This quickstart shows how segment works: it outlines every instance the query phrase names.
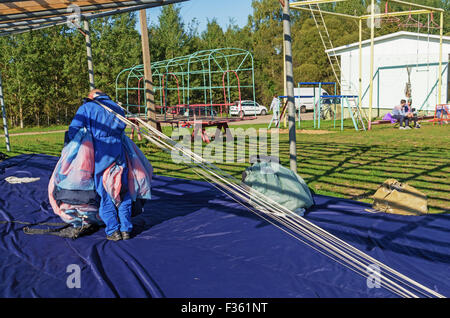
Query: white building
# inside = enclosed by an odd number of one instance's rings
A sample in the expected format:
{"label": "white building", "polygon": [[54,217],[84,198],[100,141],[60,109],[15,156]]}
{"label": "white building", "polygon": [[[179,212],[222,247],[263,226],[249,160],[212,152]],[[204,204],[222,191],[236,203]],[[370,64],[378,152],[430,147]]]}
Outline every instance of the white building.
{"label": "white building", "polygon": [[[379,37],[374,39],[374,85],[373,104],[374,116],[378,113],[386,113],[385,109],[392,109],[393,106],[398,105],[401,99],[405,99],[405,88],[408,81],[408,65],[410,69],[410,77],[413,105],[418,109],[433,111],[438,102],[439,44],[440,40],[439,36],[433,35],[414,33],[403,31]],[[342,73],[341,75],[342,95],[358,95],[359,89],[358,81],[359,77],[359,42],[351,44],[328,51],[330,55],[334,54],[340,56]],[[370,40],[362,41],[362,77],[363,99],[362,104],[363,108],[369,108],[370,58]],[[446,103],[449,99],[448,86],[448,65],[450,49],[450,37],[443,37],[443,50],[442,103]]]}

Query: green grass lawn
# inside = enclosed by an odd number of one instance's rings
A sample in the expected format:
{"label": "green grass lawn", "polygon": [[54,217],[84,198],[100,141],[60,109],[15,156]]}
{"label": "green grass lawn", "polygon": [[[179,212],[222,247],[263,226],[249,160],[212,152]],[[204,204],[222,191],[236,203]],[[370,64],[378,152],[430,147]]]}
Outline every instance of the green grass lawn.
{"label": "green grass lawn", "polygon": [[[439,126],[426,123],[420,129],[402,130],[394,129],[392,125],[375,126],[371,132],[356,132],[346,120],[346,131],[341,132],[333,128],[332,122],[328,121],[323,123],[322,129],[330,129],[328,134],[307,134],[300,131],[297,134],[298,172],[316,193],[358,200],[371,203],[370,197],[381,183],[390,177],[411,185],[428,195],[429,211],[433,213],[450,212],[450,168],[449,164],[450,154],[450,125]],[[63,145],[63,133],[51,133],[43,135],[11,136],[12,152],[8,155],[12,156],[25,153],[41,153],[59,156]],[[136,142],[153,164],[156,174],[193,179],[197,178],[190,168],[181,164],[175,164],[171,159],[171,155],[161,151],[147,141]],[[289,158],[288,135],[283,132],[280,136],[280,157],[283,165],[289,168]],[[233,163],[231,164],[216,164],[222,169],[239,178],[249,163]],[[251,127],[264,128],[268,125],[243,125],[238,127],[245,128]],[[312,129],[312,122],[302,122],[303,128]],[[164,126],[164,132],[169,135],[172,128]],[[4,150],[4,139],[2,138],[0,145]]]}

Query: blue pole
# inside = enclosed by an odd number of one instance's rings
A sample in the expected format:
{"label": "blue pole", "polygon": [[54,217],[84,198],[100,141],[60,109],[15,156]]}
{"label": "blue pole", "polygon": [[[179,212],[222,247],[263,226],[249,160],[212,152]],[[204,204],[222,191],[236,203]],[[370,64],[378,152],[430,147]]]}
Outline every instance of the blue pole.
{"label": "blue pole", "polygon": [[313,112],[314,119],[313,117],[314,128],[316,128],[316,101],[315,86],[313,88],[313,97],[314,95],[313,102],[313,108],[314,114]]}
{"label": "blue pole", "polygon": [[[332,127],[336,128],[336,111],[337,109],[336,104],[336,100],[334,97],[333,101],[334,107],[334,126]],[[337,94],[337,86],[335,82],[334,86],[334,90],[336,96]],[[341,93],[342,95],[342,92]]]}
{"label": "blue pole", "polygon": [[322,94],[321,89],[322,91],[322,83],[319,83],[319,101],[318,118],[318,127],[320,130],[321,124],[321,117],[322,97],[321,99]]}

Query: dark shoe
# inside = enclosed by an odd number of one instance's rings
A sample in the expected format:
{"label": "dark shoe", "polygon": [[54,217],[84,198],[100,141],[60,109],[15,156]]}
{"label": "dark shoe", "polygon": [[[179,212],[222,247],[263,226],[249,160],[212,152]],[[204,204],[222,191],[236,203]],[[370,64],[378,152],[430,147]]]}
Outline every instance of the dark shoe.
{"label": "dark shoe", "polygon": [[121,235],[123,240],[127,240],[131,238],[131,234],[128,232],[121,232]]}
{"label": "dark shoe", "polygon": [[116,231],[110,235],[107,235],[107,240],[116,241],[122,240],[122,237],[120,231]]}

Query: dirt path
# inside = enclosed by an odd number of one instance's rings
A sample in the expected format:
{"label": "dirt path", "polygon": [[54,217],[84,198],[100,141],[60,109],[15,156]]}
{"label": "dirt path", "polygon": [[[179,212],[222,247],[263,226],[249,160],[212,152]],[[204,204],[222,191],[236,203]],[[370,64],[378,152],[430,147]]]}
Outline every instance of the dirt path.
{"label": "dirt path", "polygon": [[[272,115],[266,115],[264,116],[257,116],[257,119],[250,120],[246,120],[234,122],[229,123],[229,125],[233,125],[250,124],[259,124],[270,123],[271,119],[272,119]],[[308,113],[301,114],[303,120],[312,120],[313,118],[313,112],[306,112]]]}
{"label": "dirt path", "polygon": [[[300,130],[296,130],[297,133],[305,134],[318,135],[329,134],[336,133],[336,131],[318,130],[307,130],[304,129]],[[287,129],[280,129],[278,133],[285,134],[289,133],[289,130]]]}
{"label": "dirt path", "polygon": [[[253,124],[269,124],[272,118],[272,115],[266,115],[264,116],[257,116],[257,118],[252,120],[247,120],[232,122],[229,123],[230,127],[232,125]],[[14,136],[35,135],[39,135],[55,133],[63,133],[67,130],[57,130],[53,131],[49,131],[39,132],[40,131],[32,132],[14,133],[10,133],[9,136]],[[311,112],[307,112],[309,113],[302,114],[302,119],[307,120],[312,120],[313,118],[313,113]],[[3,133],[0,137],[5,137]],[[166,125],[170,126],[170,123]]]}
{"label": "dirt path", "polygon": [[[31,132],[17,133],[12,133],[8,135],[10,136],[15,136],[32,135],[40,135],[45,134],[58,133],[62,133],[66,131],[67,130],[56,130],[54,131],[35,132]],[[3,133],[0,137],[4,137],[5,136]]]}

